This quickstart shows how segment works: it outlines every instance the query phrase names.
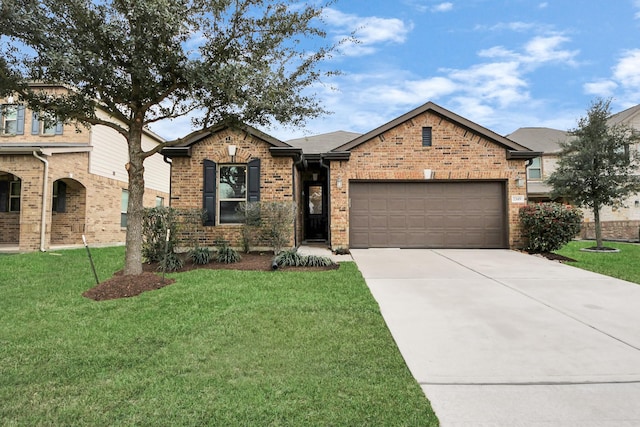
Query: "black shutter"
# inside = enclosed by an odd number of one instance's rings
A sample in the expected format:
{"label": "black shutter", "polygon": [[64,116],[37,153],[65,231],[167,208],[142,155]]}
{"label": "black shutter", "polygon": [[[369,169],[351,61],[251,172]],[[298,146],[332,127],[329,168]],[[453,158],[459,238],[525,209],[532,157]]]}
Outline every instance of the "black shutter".
{"label": "black shutter", "polygon": [[260,201],[260,159],[256,158],[248,162],[248,168],[247,173],[248,177],[247,202],[255,202]]}
{"label": "black shutter", "polygon": [[62,181],[58,181],[58,188],[57,201],[56,212],[61,213],[67,212],[66,211],[66,189],[67,185]]}
{"label": "black shutter", "polygon": [[7,212],[8,210],[9,188],[9,181],[0,181],[0,212]]}
{"label": "black shutter", "polygon": [[215,226],[216,202],[216,163],[210,160],[205,159],[203,163],[203,209],[206,211],[204,215],[204,226]]}

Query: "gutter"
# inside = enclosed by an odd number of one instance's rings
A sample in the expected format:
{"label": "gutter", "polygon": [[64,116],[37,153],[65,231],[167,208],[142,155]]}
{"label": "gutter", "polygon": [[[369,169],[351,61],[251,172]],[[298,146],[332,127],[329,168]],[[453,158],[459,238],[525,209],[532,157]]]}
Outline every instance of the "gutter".
{"label": "gutter", "polygon": [[42,208],[40,242],[40,252],[46,252],[45,244],[46,230],[47,199],[48,179],[48,173],[49,165],[48,161],[44,158],[39,156],[36,151],[32,151],[33,156],[44,163],[43,189],[42,192]]}

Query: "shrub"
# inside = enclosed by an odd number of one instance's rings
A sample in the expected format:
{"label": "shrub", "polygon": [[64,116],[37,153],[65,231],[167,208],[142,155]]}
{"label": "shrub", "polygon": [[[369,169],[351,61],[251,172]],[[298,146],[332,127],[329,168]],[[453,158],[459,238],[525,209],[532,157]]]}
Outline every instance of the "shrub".
{"label": "shrub", "polygon": [[194,264],[202,265],[207,264],[211,261],[212,255],[209,249],[205,247],[197,247],[189,251],[189,256]]}
{"label": "shrub", "polygon": [[175,271],[183,267],[184,263],[182,259],[174,252],[167,252],[166,256],[160,261],[158,266],[158,270],[165,271]]}
{"label": "shrub", "polygon": [[252,247],[255,243],[258,236],[261,223],[260,202],[249,202],[247,203],[240,203],[237,209],[238,212],[242,214],[245,220],[242,227],[242,233],[241,242],[244,253],[249,253]]}
{"label": "shrub", "polygon": [[284,246],[289,243],[293,230],[293,226],[295,214],[295,204],[290,202],[260,202],[260,230],[262,238],[268,242],[275,255],[279,254]]}
{"label": "shrub", "polygon": [[579,233],[582,220],[582,213],[570,206],[557,203],[540,203],[528,205],[520,209],[520,221],[522,226],[523,234],[526,240],[525,250],[533,253],[550,252],[559,249],[574,238]]}
{"label": "shrub", "polygon": [[315,255],[309,255],[305,257],[305,265],[311,267],[325,267],[335,265],[332,259],[328,257]]}
{"label": "shrub", "polygon": [[274,257],[274,260],[279,267],[294,266],[301,266],[305,265],[306,257],[298,253],[297,249],[291,249],[282,251]]}
{"label": "shrub", "polygon": [[233,248],[229,247],[227,242],[218,240],[215,245],[218,247],[216,257],[217,261],[223,263],[228,264],[238,262],[241,258],[239,254]]}
{"label": "shrub", "polygon": [[[165,257],[165,250],[172,254],[177,243],[177,215],[174,209],[166,207],[145,208],[143,223],[143,239],[142,256],[149,262],[161,262]],[[168,243],[166,240],[168,229],[171,230]]]}

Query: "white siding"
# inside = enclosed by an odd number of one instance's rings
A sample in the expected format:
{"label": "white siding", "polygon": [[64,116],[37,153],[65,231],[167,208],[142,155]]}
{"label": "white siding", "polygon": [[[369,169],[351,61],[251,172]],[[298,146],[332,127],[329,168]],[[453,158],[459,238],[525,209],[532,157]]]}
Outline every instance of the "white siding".
{"label": "white siding", "polygon": [[[121,181],[128,182],[128,176],[125,166],[129,162],[126,140],[116,131],[106,126],[98,125],[92,127],[91,136],[91,143],[93,149],[90,155],[90,173]],[[165,163],[162,155],[156,154],[146,159],[144,163],[145,169],[145,187],[168,193],[169,189],[169,177],[170,171],[169,164]],[[156,145],[155,140],[144,134],[142,144],[145,151],[150,149]],[[103,113],[99,113],[100,118],[109,118]]]}

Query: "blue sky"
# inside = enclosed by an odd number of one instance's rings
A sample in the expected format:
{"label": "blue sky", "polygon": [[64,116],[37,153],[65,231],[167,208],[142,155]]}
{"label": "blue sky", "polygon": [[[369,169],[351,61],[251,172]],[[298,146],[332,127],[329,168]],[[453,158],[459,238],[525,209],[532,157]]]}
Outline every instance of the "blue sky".
{"label": "blue sky", "polygon": [[[640,0],[551,0],[547,1],[519,0],[466,0],[462,1],[402,0],[340,0],[325,12],[325,25],[330,39],[338,39],[354,31],[361,44],[345,46],[326,66],[344,72],[314,88],[318,97],[333,114],[309,121],[305,129],[292,129],[275,126],[264,131],[282,140],[340,130],[365,133],[429,101],[437,104],[501,134],[507,134],[520,127],[541,126],[563,129],[571,129],[596,97],[612,98],[612,111],[617,112],[640,103]],[[156,125],[152,129],[167,138],[182,136],[189,131],[186,121],[183,127],[177,123]]]}

